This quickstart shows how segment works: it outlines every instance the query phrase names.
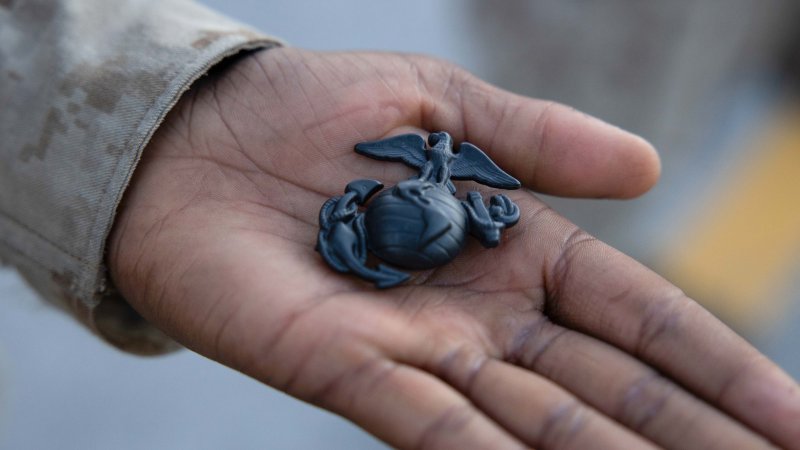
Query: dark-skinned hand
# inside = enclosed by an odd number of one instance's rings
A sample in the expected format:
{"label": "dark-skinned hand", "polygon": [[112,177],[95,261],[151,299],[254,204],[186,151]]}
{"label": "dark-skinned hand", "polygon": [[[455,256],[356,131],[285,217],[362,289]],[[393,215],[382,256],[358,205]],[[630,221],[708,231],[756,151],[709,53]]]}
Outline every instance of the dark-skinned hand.
{"label": "dark-skinned hand", "polygon": [[[147,148],[116,221],[108,261],[117,288],[142,315],[185,346],[296,397],[342,415],[393,446],[404,448],[645,448],[759,448],[769,444],[800,449],[800,389],[790,377],[677,288],[638,263],[583,232],[538,200],[532,191],[565,196],[627,198],[641,194],[656,182],[659,172],[658,156],[644,140],[559,104],[520,97],[491,86],[445,62],[419,56],[355,53],[320,53],[280,48],[246,55],[201,81],[180,100]],[[376,178],[390,185],[414,173],[401,164],[374,161],[354,153],[354,144],[402,133],[448,130],[457,142],[465,140],[480,146],[497,164],[522,181],[526,189],[508,193],[522,211],[518,225],[506,231],[499,248],[485,250],[473,239],[453,263],[416,274],[407,285],[382,291],[354,277],[335,273],[314,250],[319,206],[355,178]]]}

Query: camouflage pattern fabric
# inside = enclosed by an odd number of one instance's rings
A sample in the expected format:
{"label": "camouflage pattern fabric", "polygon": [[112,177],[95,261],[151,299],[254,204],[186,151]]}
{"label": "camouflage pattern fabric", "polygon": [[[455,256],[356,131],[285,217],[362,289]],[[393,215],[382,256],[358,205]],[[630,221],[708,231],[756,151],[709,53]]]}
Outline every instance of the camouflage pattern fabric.
{"label": "camouflage pattern fabric", "polygon": [[13,265],[43,298],[66,309],[114,346],[138,354],[157,354],[177,346],[135,313],[110,285],[103,262],[105,243],[118,205],[144,147],[166,114],[192,82],[225,57],[247,50],[278,45],[276,41],[190,1],[176,0],[23,0],[0,0],[0,209],[0,261]]}

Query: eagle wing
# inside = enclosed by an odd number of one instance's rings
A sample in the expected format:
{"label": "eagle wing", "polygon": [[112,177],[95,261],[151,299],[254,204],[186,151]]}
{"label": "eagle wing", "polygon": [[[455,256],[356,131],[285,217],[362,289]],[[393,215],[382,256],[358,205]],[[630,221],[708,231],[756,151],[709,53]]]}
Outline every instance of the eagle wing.
{"label": "eagle wing", "polygon": [[355,151],[360,154],[376,159],[384,161],[391,161],[402,162],[411,167],[419,169],[425,164],[427,160],[425,140],[421,136],[414,134],[405,134],[381,140],[360,143],[355,146]]}
{"label": "eagle wing", "polygon": [[458,180],[472,180],[491,187],[505,189],[519,189],[521,185],[519,181],[501,169],[482,151],[477,147],[464,141],[460,146],[455,159],[451,166],[451,178]]}

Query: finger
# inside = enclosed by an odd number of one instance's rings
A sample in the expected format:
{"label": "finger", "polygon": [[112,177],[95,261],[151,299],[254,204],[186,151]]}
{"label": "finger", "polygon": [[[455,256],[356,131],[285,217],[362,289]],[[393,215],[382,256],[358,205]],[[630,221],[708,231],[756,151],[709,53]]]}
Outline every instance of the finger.
{"label": "finger", "polygon": [[552,102],[532,99],[512,94],[482,81],[459,69],[424,60],[419,63],[423,83],[431,98],[429,106],[423,116],[423,128],[449,130],[457,141],[466,140],[486,150],[499,165],[521,180],[523,184],[541,192],[560,196],[629,198],[642,194],[654,185],[660,174],[659,158],[653,147],[642,138],[568,107]]}
{"label": "finger", "polygon": [[[273,303],[275,281],[257,280],[255,274],[270,271],[251,269],[256,264],[246,264],[224,284],[241,287],[234,296],[211,313],[208,320],[221,322],[210,327],[219,331],[192,337],[191,330],[176,330],[175,334],[188,346],[287,393],[340,414],[395,448],[476,448],[519,449],[524,445],[477,409],[460,393],[439,379],[418,369],[392,362],[384,356],[386,350],[415,340],[404,322],[400,321],[389,305],[378,302],[368,294],[359,298],[346,294],[338,296],[306,295],[309,282],[286,276],[291,270],[288,266],[276,274],[282,289],[287,289],[280,297],[291,304],[291,308],[283,308]],[[278,249],[279,261],[287,262],[292,259]],[[267,257],[260,254],[257,260],[271,268]],[[233,252],[239,257],[248,257],[245,251]],[[314,281],[312,289],[320,289]]]}
{"label": "finger", "polygon": [[420,370],[383,359],[374,359],[360,366],[334,384],[329,386],[323,396],[315,400],[322,406],[348,418],[380,439],[397,448],[442,449],[522,448],[522,444],[490,420],[458,392],[435,377]]}
{"label": "finger", "polygon": [[[494,426],[498,426],[526,444],[539,448],[633,448],[648,447],[647,443],[624,428],[586,406],[564,390],[542,377],[486,356],[495,352],[483,347],[473,330],[455,315],[449,318],[420,315],[413,319],[415,332],[408,333],[408,320],[374,320],[367,328],[368,340],[381,353],[405,365],[398,366],[372,359],[360,364],[347,363],[353,368],[322,389],[320,393],[303,397],[351,417],[355,402],[372,397],[379,402],[365,418],[370,419],[389,405],[397,406],[408,400],[403,392],[417,390],[417,398],[410,399],[416,402],[428,401],[438,395],[437,391],[406,388],[386,383],[385,378],[401,368],[416,367],[451,392],[461,392],[460,397],[469,402]],[[391,296],[387,293],[360,295],[365,309],[384,308],[383,300]],[[337,361],[352,360],[352,356],[330,359],[316,370],[309,364],[305,370],[319,374],[323,369],[336,372]],[[376,384],[387,385],[387,392],[380,401],[371,391]],[[321,394],[326,398],[342,399],[340,405],[317,401]],[[363,379],[365,388],[351,388]],[[420,412],[412,410],[403,413],[419,417]],[[317,352],[330,356],[334,351]],[[485,448],[495,448],[497,444],[492,443]],[[391,423],[401,419],[392,418]],[[365,426],[370,423],[357,422]]]}
{"label": "finger", "polygon": [[530,261],[533,267],[544,267],[546,301],[545,312],[558,323],[596,337],[620,348],[651,365],[714,405],[719,407],[780,445],[791,447],[800,441],[800,389],[792,379],[726,326],[668,282],[637,262],[589,236],[550,210],[545,209],[531,194],[518,198],[524,211],[542,211],[532,216],[524,217],[518,226],[509,231],[509,239],[516,239],[522,245],[508,246],[511,260]]}
{"label": "finger", "polygon": [[477,406],[499,424],[521,438],[527,444],[535,448],[545,449],[556,448],[650,448],[651,444],[586,405],[556,384],[536,374],[478,353],[462,348],[452,352],[431,369],[453,384]]}
{"label": "finger", "polygon": [[[255,123],[269,123],[273,129],[303,129],[303,139],[280,141],[282,150],[294,149],[305,155],[312,151],[319,156],[304,168],[304,177],[322,192],[329,192],[332,175],[365,174],[376,169],[359,158],[339,158],[344,151],[351,155],[352,145],[361,140],[370,140],[401,126],[415,126],[431,131],[448,130],[457,141],[467,140],[486,150],[498,164],[527,185],[541,192],[565,196],[608,197],[626,198],[640,195],[656,183],[660,170],[659,158],[651,145],[638,137],[564,106],[514,95],[483,82],[450,64],[424,57],[399,57],[393,54],[324,54],[287,49],[262,53],[256,62],[263,60],[260,70],[269,74],[274,83],[267,95],[246,100],[251,110],[260,112]],[[247,148],[258,149],[276,145],[274,135],[257,132],[251,121],[238,121],[235,131]],[[257,155],[261,168],[281,173],[291,173],[296,170],[293,158],[273,158],[265,162]],[[284,100],[289,102],[277,110],[273,103]],[[314,180],[331,180],[317,186]],[[400,173],[392,168],[387,173]]]}
{"label": "finger", "polygon": [[560,327],[543,316],[522,329],[508,347],[509,360],[543,375],[572,393],[582,400],[637,433],[666,448],[763,448],[768,442],[729,417],[693,396],[655,371],[618,349],[588,336]]}

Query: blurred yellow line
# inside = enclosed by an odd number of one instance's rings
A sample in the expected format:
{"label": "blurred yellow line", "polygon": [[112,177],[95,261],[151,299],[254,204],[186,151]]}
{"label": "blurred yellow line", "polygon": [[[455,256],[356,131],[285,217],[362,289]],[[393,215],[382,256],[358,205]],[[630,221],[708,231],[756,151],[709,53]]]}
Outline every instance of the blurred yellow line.
{"label": "blurred yellow line", "polygon": [[800,105],[794,105],[780,113],[738,167],[724,183],[727,187],[709,203],[685,235],[667,252],[664,263],[665,272],[670,278],[712,309],[743,326],[756,326],[780,313],[783,307],[780,293],[788,281],[800,247]]}

